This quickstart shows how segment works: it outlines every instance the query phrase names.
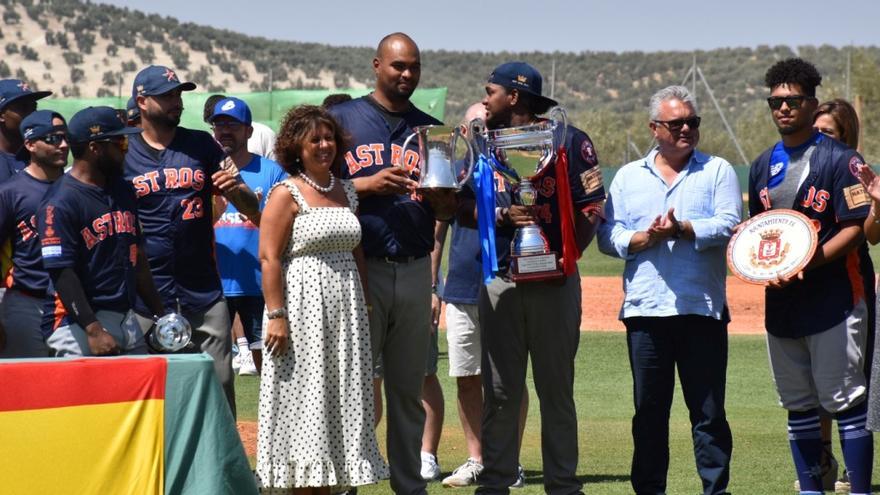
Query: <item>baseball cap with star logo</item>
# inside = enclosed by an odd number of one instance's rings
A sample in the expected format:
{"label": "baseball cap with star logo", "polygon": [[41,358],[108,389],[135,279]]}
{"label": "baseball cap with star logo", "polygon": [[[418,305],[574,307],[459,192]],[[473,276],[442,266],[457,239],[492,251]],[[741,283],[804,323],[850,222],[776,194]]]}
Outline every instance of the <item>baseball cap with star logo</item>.
{"label": "baseball cap with star logo", "polygon": [[44,98],[52,94],[52,91],[32,91],[26,82],[16,79],[4,79],[0,81],[0,111],[13,101],[26,97],[36,100]]}
{"label": "baseball cap with star logo", "polygon": [[136,75],[132,90],[132,97],[143,96],[158,96],[179,88],[183,91],[190,91],[196,89],[196,85],[191,82],[181,82],[176,73],[171,69],[164,66],[152,65],[143,69]]}

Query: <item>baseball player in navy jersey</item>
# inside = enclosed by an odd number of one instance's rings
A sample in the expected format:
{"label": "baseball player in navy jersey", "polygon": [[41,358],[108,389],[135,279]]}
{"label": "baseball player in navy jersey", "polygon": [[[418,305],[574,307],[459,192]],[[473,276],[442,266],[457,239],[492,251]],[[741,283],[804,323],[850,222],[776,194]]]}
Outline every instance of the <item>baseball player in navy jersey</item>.
{"label": "baseball player in navy jersey", "polygon": [[391,468],[391,488],[398,494],[424,494],[426,483],[420,474],[420,449],[425,413],[420,400],[429,342],[431,319],[431,276],[429,255],[434,245],[433,233],[436,208],[440,208],[442,215],[452,211],[453,197],[418,198],[412,192],[416,184],[410,174],[420,161],[416,149],[403,149],[402,145],[415,126],[441,123],[418,109],[409,100],[419,81],[421,67],[419,50],[414,41],[402,32],[385,36],[379,44],[373,66],[376,77],[375,90],[369,95],[332,106],[329,110],[352,138],[349,148],[341,151],[345,155],[340,177],[352,180],[360,198],[360,219],[363,231],[362,244],[367,261],[369,292],[371,339],[374,361],[381,357],[384,368],[388,425],[387,450]]}
{"label": "baseball player in navy jersey", "polygon": [[[572,212],[560,210],[555,162],[533,180],[539,192],[535,208],[511,205],[509,193],[496,191],[496,242],[499,276],[480,289],[478,311],[482,335],[482,376],[484,399],[481,436],[483,463],[477,494],[506,494],[518,476],[518,423],[528,360],[531,356],[536,391],[541,404],[541,431],[545,489],[548,493],[579,494],[583,484],[575,477],[578,460],[577,419],[573,397],[574,361],[579,341],[581,297],[580,278],[576,270],[559,279],[516,283],[508,280],[507,272],[510,262],[510,244],[515,228],[536,222],[541,225],[553,251],[562,254],[562,215],[571,215],[577,254],[588,246],[595,232],[605,194],[594,146],[585,132],[568,125],[564,144],[568,158],[568,175]],[[534,67],[522,62],[512,62],[499,65],[489,77],[483,102],[487,113],[486,126],[490,129],[519,126],[535,123],[557,102],[541,95],[542,77]],[[476,213],[473,201],[462,199],[458,219],[464,225],[475,225]]]}
{"label": "baseball player in navy jersey", "polygon": [[[195,89],[195,83],[180,81],[173,69],[154,65],[141,70],[134,79],[133,95],[140,110],[143,133],[133,136],[125,158],[124,177],[134,186],[138,211],[145,239],[145,249],[156,284],[167,311],[180,311],[193,326],[193,341],[197,348],[213,357],[215,369],[234,413],[235,409],[231,358],[230,318],[223,296],[214,251],[212,194],[216,191],[224,195],[240,212],[249,217],[259,213],[259,201],[239,178],[219,166],[225,155],[210,133],[178,127],[183,108],[181,92]],[[140,302],[136,309],[141,316],[150,314]],[[145,330],[152,322],[147,318],[138,318]]]}
{"label": "baseball player in navy jersey", "polygon": [[20,125],[23,119],[36,110],[38,100],[53,94],[49,91],[33,91],[25,81],[14,79],[0,80],[0,182],[4,181],[25,167],[28,163],[27,151],[23,146],[23,139],[20,133]]}
{"label": "baseball player in navy jersey", "polygon": [[790,447],[802,494],[822,493],[822,442],[820,434],[819,407],[832,414],[838,423],[842,450],[851,484],[851,493],[870,493],[873,446],[871,433],[865,429],[867,389],[863,366],[868,328],[866,303],[875,299],[872,286],[873,268],[862,233],[862,224],[868,215],[870,199],[856,177],[864,161],[856,151],[815,131],[811,120],[818,103],[814,90],[822,81],[814,65],[797,58],[780,61],[767,71],[765,81],[771,93],[768,102],[775,123],[782,139],[759,156],[751,165],[749,181],[749,213],[753,215],[776,208],[790,208],[809,216],[818,229],[819,245],[813,257],[802,272],[769,282],[765,295],[767,340],[771,369],[781,404],[787,410]]}
{"label": "baseball player in navy jersey", "polygon": [[140,232],[134,194],[130,185],[122,177],[122,165],[127,146],[127,136],[141,131],[123,126],[114,109],[107,107],[89,107],[75,114],[70,120],[68,134],[74,161],[71,171],[53,184],[40,205],[37,216],[43,262],[50,275],[54,292],[46,301],[48,308],[44,322],[48,344],[58,356],[76,356],[148,353],[144,336],[132,310],[137,294],[157,317],[164,313],[162,303],[153,283],[146,258],[140,247]]}
{"label": "baseball player in navy jersey", "polygon": [[30,162],[25,169],[0,185],[0,243],[10,246],[12,264],[5,274],[4,286],[8,288],[0,306],[0,322],[7,333],[7,345],[0,353],[0,358],[47,357],[50,353],[41,330],[44,303],[49,285],[49,277],[42,265],[39,238],[37,232],[36,215],[39,204],[52,183],[61,176],[67,163],[68,149],[66,134],[66,122],[60,114],[45,109],[32,113],[23,119],[20,127],[25,149],[29,152]]}

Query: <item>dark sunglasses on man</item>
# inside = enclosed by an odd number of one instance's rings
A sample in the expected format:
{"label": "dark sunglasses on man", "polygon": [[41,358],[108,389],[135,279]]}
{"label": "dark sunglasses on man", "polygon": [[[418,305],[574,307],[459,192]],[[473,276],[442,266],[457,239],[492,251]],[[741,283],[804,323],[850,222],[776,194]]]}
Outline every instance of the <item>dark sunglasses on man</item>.
{"label": "dark sunglasses on man", "polygon": [[685,118],[665,121],[657,120],[653,120],[654,123],[664,125],[671,133],[680,132],[685,124],[692,130],[696,130],[699,128],[701,121],[701,117],[696,116]]}
{"label": "dark sunglasses on man", "polygon": [[66,135],[62,133],[58,133],[54,134],[49,134],[36,139],[53,146],[57,146],[67,139]]}
{"label": "dark sunglasses on man", "polygon": [[803,95],[792,95],[788,96],[772,96],[767,98],[767,103],[772,110],[779,110],[784,102],[787,105],[789,109],[795,110],[800,108],[803,104],[804,101],[811,100],[816,100],[816,98]]}

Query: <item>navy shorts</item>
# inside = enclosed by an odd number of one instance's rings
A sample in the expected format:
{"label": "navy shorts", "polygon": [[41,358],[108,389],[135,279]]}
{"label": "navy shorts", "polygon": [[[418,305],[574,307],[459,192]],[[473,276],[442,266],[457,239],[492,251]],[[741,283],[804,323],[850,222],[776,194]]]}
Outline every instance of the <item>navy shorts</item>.
{"label": "navy shorts", "polygon": [[249,344],[260,343],[262,338],[262,326],[265,303],[262,296],[227,296],[226,301],[230,316],[230,320],[234,320],[235,316],[238,315],[242,325],[244,334]]}

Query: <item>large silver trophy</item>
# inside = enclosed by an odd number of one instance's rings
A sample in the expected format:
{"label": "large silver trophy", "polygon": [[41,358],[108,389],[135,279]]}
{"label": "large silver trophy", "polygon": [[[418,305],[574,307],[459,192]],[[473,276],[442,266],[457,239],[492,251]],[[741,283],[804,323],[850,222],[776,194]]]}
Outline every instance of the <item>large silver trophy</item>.
{"label": "large silver trophy", "polygon": [[145,336],[149,347],[157,352],[176,352],[182,350],[187,347],[190,343],[192,335],[192,329],[188,320],[178,313],[169,313],[158,319],[153,327],[149,330]]}
{"label": "large silver trophy", "polygon": [[[555,107],[550,113],[548,120],[529,125],[484,131],[486,152],[496,160],[489,159],[492,168],[512,186],[514,204],[534,207],[537,199],[537,193],[531,177],[520,177],[515,167],[534,167],[534,176],[555,163],[558,147],[564,142],[567,122],[566,114],[561,107]],[[551,250],[546,237],[539,225],[531,224],[516,229],[511,245],[511,256],[510,277],[514,282],[552,279],[563,276],[557,253]],[[482,124],[474,121],[471,125],[471,130],[477,132]]]}
{"label": "large silver trophy", "polygon": [[[471,140],[464,134],[458,126],[425,125],[413,128],[414,133],[407,138],[403,145],[403,149],[407,150],[411,140],[418,137],[419,173],[418,190],[459,190],[472,174],[475,161]],[[456,159],[456,149],[459,142],[464,146],[464,157],[461,161]]]}

